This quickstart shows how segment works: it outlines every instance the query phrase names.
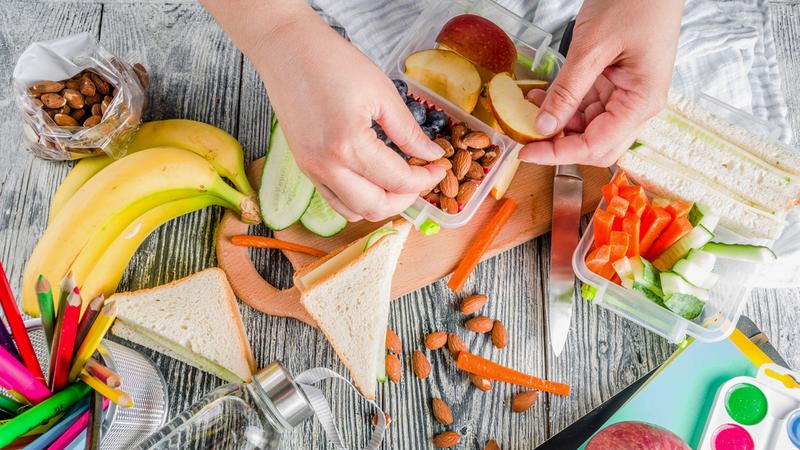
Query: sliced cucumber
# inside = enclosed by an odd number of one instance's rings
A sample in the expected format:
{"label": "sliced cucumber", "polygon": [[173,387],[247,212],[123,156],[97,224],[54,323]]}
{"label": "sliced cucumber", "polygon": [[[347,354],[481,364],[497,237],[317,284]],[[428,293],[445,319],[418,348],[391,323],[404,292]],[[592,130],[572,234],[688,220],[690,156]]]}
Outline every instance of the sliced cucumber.
{"label": "sliced cucumber", "polygon": [[664,301],[664,305],[671,311],[688,320],[693,320],[698,317],[702,313],[705,303],[693,295],[687,294],[674,293],[668,296]]}
{"label": "sliced cucumber", "polygon": [[685,294],[694,296],[703,301],[708,301],[709,297],[708,291],[693,285],[674,272],[663,272],[660,277],[662,289],[665,297],[668,297],[673,294]]}
{"label": "sliced cucumber", "polygon": [[629,289],[633,288],[634,277],[633,272],[633,268],[629,257],[623,257],[612,264],[614,269],[620,278],[622,286]]}
{"label": "sliced cucumber", "polygon": [[319,193],[315,191],[312,197],[308,207],[299,220],[303,226],[310,231],[315,234],[322,237],[331,237],[339,233],[347,226],[348,222],[345,218],[340,215],[323,199]]}
{"label": "sliced cucumber", "polygon": [[750,262],[768,262],[777,260],[777,257],[773,251],[767,247],[763,246],[740,244],[730,244],[713,242],[709,242],[701,248],[707,252],[711,253],[721,258]]}
{"label": "sliced cucumber", "polygon": [[314,193],[314,186],[308,178],[301,172],[294,159],[280,125],[276,123],[272,128],[268,152],[262,173],[259,194],[259,200],[262,216],[266,225],[274,230],[282,230],[297,222],[308,208]]}
{"label": "sliced cucumber", "polygon": [[384,236],[396,233],[397,231],[396,229],[390,226],[384,226],[374,231],[367,237],[366,242],[364,248],[364,252],[371,246]]}
{"label": "sliced cucumber", "polygon": [[715,235],[700,224],[691,230],[687,235],[680,239],[652,262],[654,266],[663,272],[671,270],[675,263],[686,256],[690,250],[701,248],[713,238]]}
{"label": "sliced cucumber", "polygon": [[699,287],[703,287],[706,283],[706,281],[712,273],[716,260],[716,256],[710,253],[695,249],[690,252],[687,258],[680,260],[674,265],[672,270],[690,283]]}
{"label": "sliced cucumber", "polygon": [[634,282],[632,286],[633,290],[640,292],[649,300],[661,306],[665,306],[663,300],[660,295],[652,291],[649,287],[638,282]]}
{"label": "sliced cucumber", "polygon": [[650,262],[640,256],[639,258],[630,258],[633,271],[634,283],[634,290],[637,283],[650,291],[659,297],[663,295],[660,279],[659,272]]}
{"label": "sliced cucumber", "polygon": [[720,219],[720,215],[713,214],[707,206],[696,203],[694,203],[688,215],[688,219],[693,226],[701,225],[711,232],[713,232],[718,224]]}

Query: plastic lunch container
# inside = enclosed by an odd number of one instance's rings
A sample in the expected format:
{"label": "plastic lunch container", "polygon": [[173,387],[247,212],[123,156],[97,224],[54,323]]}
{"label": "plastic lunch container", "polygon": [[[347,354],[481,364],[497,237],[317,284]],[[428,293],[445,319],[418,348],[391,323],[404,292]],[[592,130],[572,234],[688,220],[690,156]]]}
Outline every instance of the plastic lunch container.
{"label": "plastic lunch container", "polygon": [[484,178],[470,201],[456,214],[448,214],[420,197],[402,215],[427,235],[434,233],[441,227],[450,228],[460,227],[469,221],[485,199],[504,167],[515,159],[521,145],[491,127],[431,90],[404,75],[404,62],[407,56],[417,51],[436,48],[435,39],[442,28],[451,18],[464,14],[479,15],[492,21],[506,32],[517,48],[517,65],[515,73],[517,79],[537,79],[553,82],[564,61],[563,57],[549,46],[553,36],[490,0],[449,0],[430,3],[404,36],[389,59],[391,66],[382,68],[392,78],[405,80],[409,87],[409,93],[448,114],[453,122],[465,122],[470,129],[484,131],[501,150],[499,158]]}
{"label": "plastic lunch container", "polygon": [[[710,298],[702,314],[694,320],[688,320],[650,301],[640,292],[624,288],[590,271],[584,263],[593,243],[593,219],[579,243],[573,256],[574,272],[580,280],[596,289],[593,302],[666,338],[672,342],[679,343],[688,336],[703,342],[715,342],[725,339],[732,333],[746,303],[750,296],[751,284],[758,272],[758,264],[718,259],[714,271],[721,277],[710,293]],[[690,95],[704,109],[720,118],[767,138],[778,144],[779,131],[766,122],[703,94]],[[761,241],[747,240],[719,226],[714,231],[715,239],[723,242],[756,244],[769,246],[775,241]],[[604,200],[598,208],[606,207]]]}

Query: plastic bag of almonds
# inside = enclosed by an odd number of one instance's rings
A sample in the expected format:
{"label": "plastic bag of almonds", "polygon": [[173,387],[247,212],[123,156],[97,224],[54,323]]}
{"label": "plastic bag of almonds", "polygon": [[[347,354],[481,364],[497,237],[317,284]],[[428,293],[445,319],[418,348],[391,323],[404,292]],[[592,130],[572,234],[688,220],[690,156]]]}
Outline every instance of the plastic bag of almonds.
{"label": "plastic bag of almonds", "polygon": [[44,159],[67,160],[105,153],[116,158],[123,156],[128,142],[140,124],[146,101],[147,73],[141,65],[131,66],[109,53],[87,32],[32,44],[20,56],[14,69],[13,86],[23,117],[23,135],[27,145],[36,156]]}

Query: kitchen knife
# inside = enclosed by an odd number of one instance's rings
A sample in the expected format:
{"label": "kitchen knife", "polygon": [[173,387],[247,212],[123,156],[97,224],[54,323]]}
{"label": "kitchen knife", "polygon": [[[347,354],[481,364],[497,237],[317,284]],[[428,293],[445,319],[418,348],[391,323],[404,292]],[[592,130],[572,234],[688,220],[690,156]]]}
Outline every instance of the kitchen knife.
{"label": "kitchen knife", "polygon": [[[569,332],[574,300],[574,274],[571,262],[573,253],[577,245],[579,225],[582,202],[583,180],[576,165],[566,165],[556,167],[553,188],[553,206],[551,244],[551,260],[548,296],[548,328],[551,347],[556,357],[560,355]],[[574,20],[567,24],[560,42],[559,51],[566,56],[571,40]]]}
{"label": "kitchen knife", "polygon": [[572,266],[572,256],[577,244],[582,202],[583,180],[576,165],[565,165],[556,167],[553,188],[553,206],[548,301],[548,319],[550,344],[556,356],[560,355],[569,332],[573,306],[575,277]]}

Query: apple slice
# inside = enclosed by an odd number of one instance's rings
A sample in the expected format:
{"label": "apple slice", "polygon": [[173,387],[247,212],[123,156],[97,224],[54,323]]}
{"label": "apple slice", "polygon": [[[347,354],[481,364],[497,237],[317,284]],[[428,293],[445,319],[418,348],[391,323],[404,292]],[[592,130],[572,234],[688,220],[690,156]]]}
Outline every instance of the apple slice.
{"label": "apple slice", "polygon": [[405,74],[420,83],[454,103],[469,114],[475,108],[481,88],[481,79],[474,65],[466,59],[454,52],[440,49],[430,49],[416,52],[408,56],[405,61]]}
{"label": "apple slice", "polygon": [[472,113],[472,115],[499,132],[504,134],[505,133],[498,123],[491,109],[489,102],[488,95],[485,89],[482,89],[477,103]]}
{"label": "apple slice", "polygon": [[544,80],[526,79],[521,80],[516,80],[517,85],[522,89],[523,95],[527,96],[528,92],[534,89],[538,89],[547,90],[549,83]]}
{"label": "apple slice", "polygon": [[438,44],[454,51],[478,66],[494,74],[504,72],[513,73],[515,67],[517,52],[514,43],[504,31],[493,22],[483,17],[472,14],[464,14],[452,18],[444,25],[436,39]]}
{"label": "apple slice", "polygon": [[539,108],[525,98],[520,87],[516,83],[506,72],[496,75],[490,82],[487,89],[491,108],[499,124],[508,136],[518,142],[523,144],[539,140],[544,140],[557,133],[550,135],[542,135],[535,128],[534,124],[539,112]]}

